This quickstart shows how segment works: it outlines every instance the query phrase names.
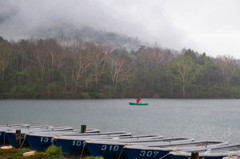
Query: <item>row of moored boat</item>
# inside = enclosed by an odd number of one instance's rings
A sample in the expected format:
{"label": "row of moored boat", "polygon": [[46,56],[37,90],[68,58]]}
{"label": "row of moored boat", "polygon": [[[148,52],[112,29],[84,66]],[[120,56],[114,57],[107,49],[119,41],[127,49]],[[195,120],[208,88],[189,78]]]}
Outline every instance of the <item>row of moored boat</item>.
{"label": "row of moored boat", "polygon": [[122,131],[112,132],[100,132],[100,130],[95,128],[87,129],[85,133],[81,133],[79,129],[74,129],[71,127],[56,127],[47,125],[39,126],[31,126],[28,124],[14,124],[10,125],[0,125],[0,144],[5,145],[10,144],[16,148],[16,130],[21,130],[21,146],[31,147],[33,150],[41,151],[46,149],[53,144],[62,148],[63,154],[80,155],[101,156],[105,159],[157,159],[188,159],[195,156],[200,159],[228,159],[232,158],[239,159],[240,155],[240,144],[228,144],[227,142],[217,141],[197,141],[192,138],[179,137],[173,138],[169,138],[154,134],[150,135],[132,135],[131,133]]}

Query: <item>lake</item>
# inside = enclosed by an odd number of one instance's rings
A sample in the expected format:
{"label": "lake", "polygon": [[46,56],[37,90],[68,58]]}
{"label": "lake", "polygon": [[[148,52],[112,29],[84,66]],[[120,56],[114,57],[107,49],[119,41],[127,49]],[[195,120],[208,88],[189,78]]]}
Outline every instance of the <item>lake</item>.
{"label": "lake", "polygon": [[81,125],[85,124],[89,128],[98,128],[102,131],[124,131],[131,132],[136,135],[141,134],[159,134],[165,137],[192,137],[201,140],[216,140],[227,141],[230,143],[240,143],[240,100],[236,99],[223,100],[217,99],[202,99],[198,100],[174,99],[143,99],[142,102],[147,102],[150,106],[130,106],[127,102],[135,102],[135,99],[100,99],[98,100],[0,100],[0,124],[27,123],[34,125],[44,125],[46,124],[56,126],[71,126],[75,128],[81,128]]}

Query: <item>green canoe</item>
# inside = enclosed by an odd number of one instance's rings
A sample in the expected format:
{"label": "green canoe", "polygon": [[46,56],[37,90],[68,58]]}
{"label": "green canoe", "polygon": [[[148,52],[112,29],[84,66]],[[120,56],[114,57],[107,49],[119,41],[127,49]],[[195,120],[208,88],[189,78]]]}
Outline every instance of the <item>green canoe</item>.
{"label": "green canoe", "polygon": [[129,102],[129,105],[148,105],[148,103],[135,103]]}

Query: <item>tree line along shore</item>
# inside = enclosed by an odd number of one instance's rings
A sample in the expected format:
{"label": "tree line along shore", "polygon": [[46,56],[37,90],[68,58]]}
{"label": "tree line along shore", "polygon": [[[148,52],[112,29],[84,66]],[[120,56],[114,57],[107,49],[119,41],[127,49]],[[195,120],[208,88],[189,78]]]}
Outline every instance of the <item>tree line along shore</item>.
{"label": "tree line along shore", "polygon": [[91,41],[85,41],[78,37],[63,37],[43,39],[27,39],[16,41],[9,41],[0,36],[0,99],[81,99],[112,98],[132,98],[137,96],[147,98],[240,98],[240,60],[227,56],[210,57],[204,53],[199,53],[191,49],[184,49],[179,51],[158,47],[141,46],[136,50],[128,50],[123,47]]}

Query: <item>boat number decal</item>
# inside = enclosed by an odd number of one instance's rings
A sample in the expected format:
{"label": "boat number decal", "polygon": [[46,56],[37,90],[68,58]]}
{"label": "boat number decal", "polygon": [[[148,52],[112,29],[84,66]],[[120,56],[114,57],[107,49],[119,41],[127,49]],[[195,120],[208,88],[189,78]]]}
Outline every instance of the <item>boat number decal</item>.
{"label": "boat number decal", "polygon": [[44,142],[49,142],[49,138],[47,137],[41,137],[41,140],[39,141]]}
{"label": "boat number decal", "polygon": [[81,146],[82,142],[80,141],[73,141],[73,146]]}
{"label": "boat number decal", "polygon": [[111,146],[103,145],[102,144],[101,150],[103,151],[107,151],[105,150],[110,151],[118,151],[119,150],[119,146],[115,145],[109,145]]}
{"label": "boat number decal", "polygon": [[142,152],[141,150],[139,156],[143,156],[152,157],[150,156],[156,157],[159,153],[159,151],[147,151],[143,150]]}

